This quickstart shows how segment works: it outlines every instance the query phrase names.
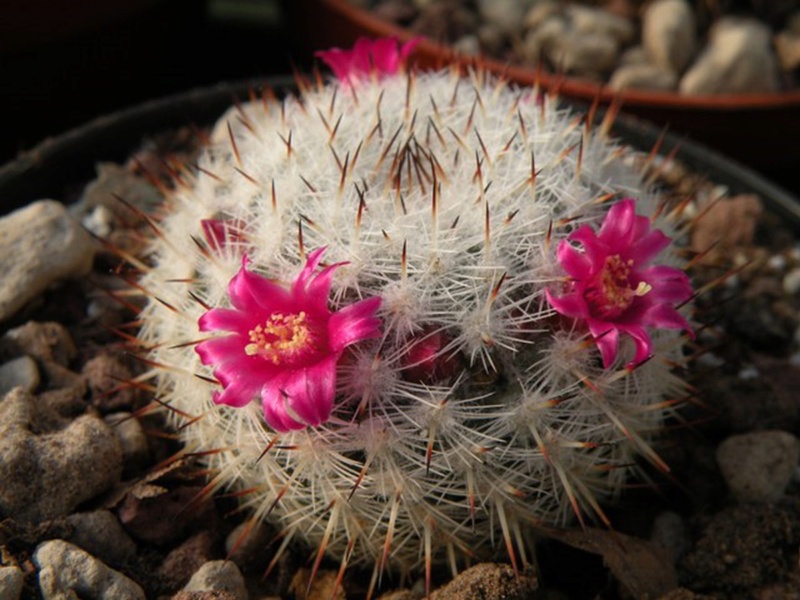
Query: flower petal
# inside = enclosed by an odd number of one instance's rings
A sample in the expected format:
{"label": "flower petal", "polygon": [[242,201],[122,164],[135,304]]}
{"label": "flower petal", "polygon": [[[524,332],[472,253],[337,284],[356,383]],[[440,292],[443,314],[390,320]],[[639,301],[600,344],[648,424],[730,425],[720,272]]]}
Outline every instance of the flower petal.
{"label": "flower petal", "polygon": [[650,326],[665,329],[682,330],[686,330],[693,336],[692,328],[687,319],[672,306],[665,304],[656,304],[649,309],[644,316],[643,321]]}
{"label": "flower petal", "polygon": [[639,275],[644,281],[652,286],[652,290],[647,294],[652,296],[653,302],[674,304],[687,301],[694,294],[689,276],[682,270],[672,267],[661,265],[656,265],[641,271]]}
{"label": "flower petal", "polygon": [[276,311],[284,311],[292,306],[290,294],[277,283],[248,270],[245,265],[246,257],[242,267],[231,280],[228,286],[228,292],[232,305],[237,309],[246,313],[255,313],[259,315],[252,320],[256,322]]}
{"label": "flower petal", "polygon": [[198,327],[200,331],[229,331],[241,334],[246,334],[252,326],[253,317],[245,312],[238,310],[223,308],[214,308],[209,310],[200,317],[198,321]]}
{"label": "flower petal", "polygon": [[213,399],[216,404],[222,404],[238,408],[245,406],[257,396],[262,383],[249,378],[237,378],[236,380],[230,381],[226,384],[221,392],[215,393]]}
{"label": "flower petal", "polygon": [[546,297],[549,304],[559,313],[565,316],[575,318],[587,318],[589,315],[588,307],[583,297],[575,293],[569,293],[563,296],[557,297],[552,294],[549,290],[545,290]]}
{"label": "flower petal", "polygon": [[263,387],[261,391],[262,403],[262,408],[265,420],[270,427],[279,432],[302,429],[306,427],[306,425],[294,419],[289,415],[287,410],[288,398],[283,389],[283,385],[269,385]]}
{"label": "flower petal", "polygon": [[204,365],[225,363],[232,359],[239,354],[244,355],[244,343],[242,337],[235,335],[228,335],[207,340],[202,342],[195,347],[195,350]]}
{"label": "flower petal", "polygon": [[600,351],[604,369],[608,369],[612,366],[616,360],[619,349],[619,330],[615,325],[591,319],[588,322],[591,333]]}
{"label": "flower petal", "polygon": [[284,390],[288,396],[289,409],[294,413],[292,416],[312,427],[318,426],[328,420],[333,407],[335,391],[336,369],[337,356],[329,356],[315,365],[295,373],[289,379]]}
{"label": "flower petal", "polygon": [[609,209],[597,235],[597,237],[608,245],[612,253],[618,253],[618,248],[626,248],[631,244],[636,222],[635,204],[632,199],[625,199],[616,203]]}
{"label": "flower petal", "polygon": [[329,346],[335,352],[340,352],[347,346],[361,340],[380,336],[380,321],[375,315],[381,304],[381,297],[372,297],[352,304],[331,315],[328,324]]}
{"label": "flower petal", "polygon": [[671,243],[672,239],[659,230],[655,229],[646,233],[637,239],[625,253],[622,258],[635,260],[637,264],[642,265],[648,264],[654,258]]}
{"label": "flower petal", "polygon": [[568,240],[564,240],[559,243],[557,250],[557,258],[559,263],[571,278],[582,279],[589,277],[593,270],[593,262],[591,258],[588,254],[577,249]]}
{"label": "flower petal", "polygon": [[632,338],[635,346],[635,355],[633,360],[627,366],[634,366],[643,362],[652,356],[653,352],[653,345],[652,340],[648,332],[642,326],[625,326],[620,329]]}

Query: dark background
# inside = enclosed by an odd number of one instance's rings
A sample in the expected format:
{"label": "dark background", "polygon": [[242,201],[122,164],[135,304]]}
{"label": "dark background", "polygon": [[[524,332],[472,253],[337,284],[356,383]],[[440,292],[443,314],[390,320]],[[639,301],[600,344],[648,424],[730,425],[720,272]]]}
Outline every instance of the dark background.
{"label": "dark background", "polygon": [[[0,0],[0,124],[0,166],[45,140],[98,117],[149,100],[224,81],[234,81],[292,73],[294,68],[307,74],[314,64],[309,43],[298,32],[298,20],[315,19],[315,15],[296,14],[293,0]],[[760,173],[800,196],[800,178],[795,168],[760,168]],[[798,154],[796,164],[800,169],[800,140],[786,140],[786,152]]]}

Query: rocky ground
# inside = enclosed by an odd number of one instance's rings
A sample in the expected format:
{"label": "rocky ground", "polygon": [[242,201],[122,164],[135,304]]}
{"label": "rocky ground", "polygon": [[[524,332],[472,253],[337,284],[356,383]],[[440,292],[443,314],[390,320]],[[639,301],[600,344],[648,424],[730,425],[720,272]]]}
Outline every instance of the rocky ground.
{"label": "rocky ground", "polygon": [[452,45],[458,51],[468,55],[479,54],[515,64],[532,65],[540,61],[551,71],[608,84],[611,88],[677,92],[683,95],[774,92],[797,87],[800,64],[800,10],[793,0],[758,1],[736,0],[695,1],[685,0],[584,0],[573,2],[554,0],[350,0],[355,4],[370,8],[377,15],[407,27],[431,39]]}
{"label": "rocky ground", "polygon": [[[230,497],[198,502],[206,479],[190,455],[183,454],[173,432],[164,426],[158,399],[135,376],[147,367],[135,355],[135,297],[128,294],[130,273],[120,269],[119,250],[135,254],[146,228],[137,210],[153,210],[170,178],[171,165],[188,158],[185,131],[145,148],[124,165],[102,164],[96,180],[60,199],[73,206],[42,200],[0,219],[0,245],[3,254],[0,298],[0,598],[121,598],[228,599],[305,598],[309,575],[308,551],[300,548],[281,559],[268,578],[262,577],[275,549],[274,531],[257,528],[238,546],[245,523]],[[689,250],[700,253],[693,269],[698,288],[696,353],[687,372],[695,392],[658,442],[657,450],[672,469],[669,474],[653,473],[650,483],[634,482],[616,505],[606,507],[616,531],[598,528],[540,532],[536,569],[517,574],[503,562],[478,564],[449,583],[445,574],[434,574],[437,600],[522,598],[656,598],[678,600],[709,598],[800,598],[800,440],[800,258],[796,230],[753,196],[724,197],[696,217]],[[322,565],[307,598],[363,598],[365,575],[354,570],[336,589],[337,566]],[[676,197],[697,200],[720,196],[724,190],[674,164],[658,172]],[[423,595],[424,581],[391,581],[383,585],[384,600],[409,600]]]}

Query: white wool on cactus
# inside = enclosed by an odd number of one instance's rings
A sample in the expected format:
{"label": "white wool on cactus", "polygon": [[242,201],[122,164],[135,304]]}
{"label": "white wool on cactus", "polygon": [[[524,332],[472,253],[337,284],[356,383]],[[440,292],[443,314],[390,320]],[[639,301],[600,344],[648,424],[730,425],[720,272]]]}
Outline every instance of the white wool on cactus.
{"label": "white wool on cactus", "polygon": [[[599,503],[615,498],[644,460],[665,469],[649,443],[687,388],[675,371],[687,336],[675,325],[647,326],[646,345],[635,346],[625,323],[609,330],[619,342],[601,357],[599,335],[583,319],[553,308],[548,293],[564,304],[573,284],[558,255],[590,250],[570,234],[585,226],[597,232],[616,201],[635,197],[637,237],[644,222],[669,233],[666,211],[637,166],[637,154],[538,90],[515,87],[482,73],[436,72],[401,72],[356,83],[307,86],[299,95],[264,99],[232,109],[221,119],[197,165],[168,200],[144,260],[149,266],[139,284],[152,298],[141,314],[141,338],[161,402],[168,406],[188,452],[202,452],[215,489],[237,493],[254,520],[269,520],[284,536],[278,556],[292,543],[306,543],[344,564],[374,565],[373,586],[384,569],[406,572],[447,561],[457,570],[465,556],[487,556],[499,547],[517,566],[530,560],[529,527],[604,517]],[[598,274],[606,297],[634,304],[658,282],[619,280],[637,265],[616,255],[617,270]],[[315,276],[330,286],[325,310],[299,309],[287,289],[332,265]],[[373,298],[381,301],[360,305],[360,336],[321,330],[341,312],[356,321],[349,307]],[[660,265],[682,266],[679,253],[670,245],[658,256]],[[297,377],[302,377],[300,396],[320,411],[306,418],[304,404],[293,404]],[[317,406],[316,384],[333,386],[328,406]],[[234,389],[236,406],[214,403],[226,388]],[[315,366],[336,345],[320,384]],[[249,304],[265,312],[249,325]],[[688,298],[676,292],[670,300],[676,306]],[[281,414],[265,420],[267,405]]]}

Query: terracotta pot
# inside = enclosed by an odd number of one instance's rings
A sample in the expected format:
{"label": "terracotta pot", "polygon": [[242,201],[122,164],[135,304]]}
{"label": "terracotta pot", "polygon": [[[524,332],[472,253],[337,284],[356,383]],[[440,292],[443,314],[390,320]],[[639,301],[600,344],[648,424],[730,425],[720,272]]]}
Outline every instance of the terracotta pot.
{"label": "terracotta pot", "polygon": [[[622,110],[661,125],[718,149],[728,155],[756,168],[771,171],[800,166],[800,90],[770,94],[686,96],[671,92],[628,91],[620,93],[588,81],[557,76],[533,69],[510,65],[496,60],[456,55],[452,48],[424,39],[416,48],[415,57],[418,65],[425,67],[439,66],[454,61],[468,66],[479,62],[482,67],[527,86],[538,81],[545,89],[557,89],[561,96],[591,103],[597,97],[605,106],[616,100],[622,103]],[[355,7],[347,0],[296,0],[292,14],[295,28],[305,39],[308,51],[335,46],[348,47],[360,36],[381,37],[395,37],[404,42],[416,36],[413,32],[376,17],[367,10]]]}

